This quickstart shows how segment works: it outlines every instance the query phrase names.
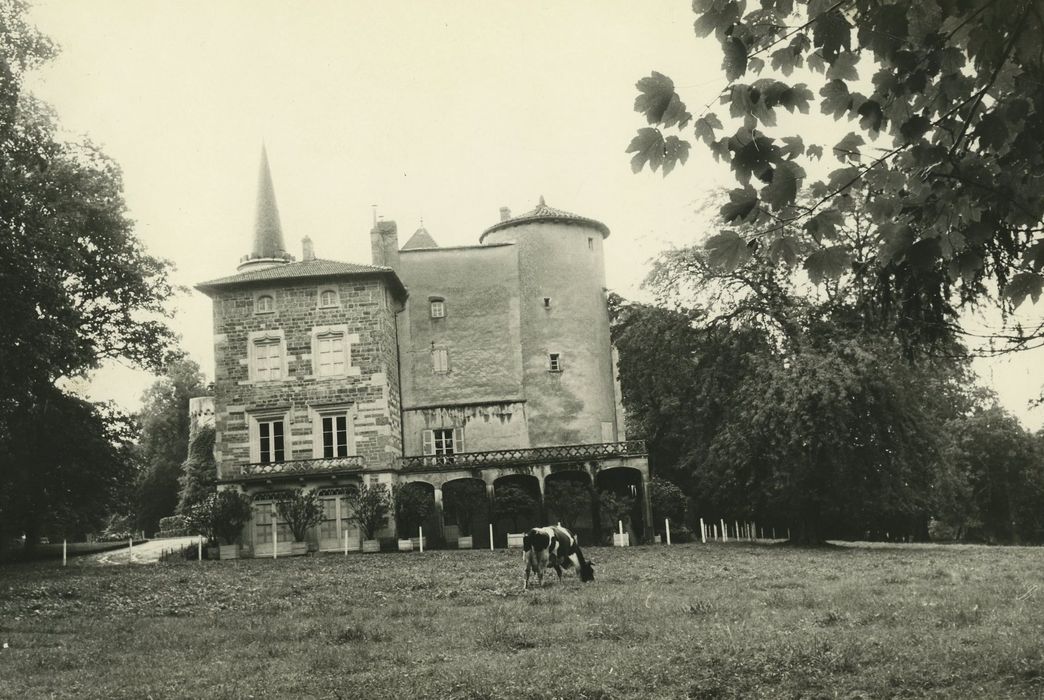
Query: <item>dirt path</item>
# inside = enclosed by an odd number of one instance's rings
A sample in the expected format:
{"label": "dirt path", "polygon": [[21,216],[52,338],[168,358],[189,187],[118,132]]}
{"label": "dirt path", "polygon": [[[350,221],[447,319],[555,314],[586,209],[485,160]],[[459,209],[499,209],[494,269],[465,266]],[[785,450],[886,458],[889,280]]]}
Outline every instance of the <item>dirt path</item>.
{"label": "dirt path", "polygon": [[156,563],[164,551],[170,549],[179,549],[198,540],[198,537],[179,537],[154,540],[141,544],[136,545],[132,548],[127,547],[98,554],[78,558],[82,563],[90,565],[115,565]]}

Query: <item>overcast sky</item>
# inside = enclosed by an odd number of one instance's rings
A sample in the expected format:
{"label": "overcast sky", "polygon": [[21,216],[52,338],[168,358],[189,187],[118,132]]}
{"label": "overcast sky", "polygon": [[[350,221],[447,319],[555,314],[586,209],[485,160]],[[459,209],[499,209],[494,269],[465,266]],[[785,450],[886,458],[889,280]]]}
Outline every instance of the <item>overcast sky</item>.
{"label": "overcast sky", "polygon": [[[477,244],[480,232],[498,220],[501,205],[524,213],[543,195],[549,205],[604,221],[612,231],[606,245],[608,286],[627,297],[636,297],[650,257],[667,246],[698,242],[708,234],[707,224],[694,211],[714,187],[733,186],[732,176],[696,144],[688,164],[665,179],[647,172],[633,176],[624,150],[642,119],[632,111],[636,81],[654,69],[671,76],[695,113],[724,86],[717,44],[694,38],[689,2],[319,2],[179,2],[36,0],[33,15],[39,27],[59,43],[63,52],[32,79],[32,90],[55,106],[67,131],[87,135],[123,166],[127,203],[141,239],[154,254],[174,261],[176,282],[187,285],[233,273],[240,256],[249,251],[261,144],[267,146],[287,247],[300,258],[300,238],[310,235],[319,257],[368,263],[373,204],[383,218],[397,221],[402,243],[422,223],[440,245]],[[1044,421],[1044,410],[1026,411],[1026,401],[1040,394],[1044,350],[1032,355],[980,365],[984,378],[1000,392],[1006,406],[1035,429]],[[187,350],[212,377],[210,300],[194,290],[176,299],[176,327]],[[150,377],[127,369],[109,368],[96,375],[91,394],[134,408]]]}

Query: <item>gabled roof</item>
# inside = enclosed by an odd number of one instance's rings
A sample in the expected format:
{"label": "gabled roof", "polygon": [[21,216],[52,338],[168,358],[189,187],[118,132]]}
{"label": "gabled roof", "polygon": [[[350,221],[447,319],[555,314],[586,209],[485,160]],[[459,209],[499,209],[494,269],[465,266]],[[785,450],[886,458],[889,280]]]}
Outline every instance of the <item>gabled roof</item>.
{"label": "gabled roof", "polygon": [[278,264],[260,269],[252,269],[233,275],[196,284],[196,288],[208,295],[217,290],[255,283],[265,283],[282,280],[299,280],[316,278],[385,276],[404,299],[407,295],[405,288],[393,269],[389,267],[368,265],[315,258],[311,260]]}
{"label": "gabled roof", "polygon": [[409,239],[401,249],[406,250],[418,248],[435,248],[439,246],[426,229],[422,226]]}
{"label": "gabled roof", "polygon": [[479,240],[482,241],[489,233],[514,226],[539,222],[550,222],[572,224],[587,226],[600,231],[605,238],[609,235],[609,229],[605,224],[593,219],[569,212],[553,208],[547,205],[541,195],[538,205],[530,211],[515,217],[499,222],[488,228],[482,233]]}

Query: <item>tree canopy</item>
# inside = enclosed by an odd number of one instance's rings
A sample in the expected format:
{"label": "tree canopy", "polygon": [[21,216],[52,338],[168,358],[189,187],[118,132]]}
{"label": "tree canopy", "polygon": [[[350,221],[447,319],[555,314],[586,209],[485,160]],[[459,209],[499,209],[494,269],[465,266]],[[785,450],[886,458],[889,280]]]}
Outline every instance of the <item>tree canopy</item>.
{"label": "tree canopy", "polygon": [[[666,174],[687,161],[693,141],[701,142],[716,158],[729,164],[738,183],[719,210],[726,227],[705,243],[713,264],[733,270],[755,255],[772,264],[805,271],[813,283],[822,284],[859,268],[858,252],[838,229],[858,204],[869,224],[869,254],[880,293],[902,307],[914,289],[915,308],[941,322],[950,303],[977,302],[1000,291],[1002,304],[1009,309],[1039,298],[1044,284],[1044,239],[1040,220],[1044,214],[1044,146],[1038,136],[1044,126],[1044,54],[1039,50],[1044,12],[1035,0],[923,0],[913,3],[896,0],[694,0],[696,36],[717,38],[723,55],[720,111],[712,105],[690,111],[671,78],[655,71],[638,81],[635,106],[650,126],[640,129],[628,148],[635,172],[646,166]],[[822,142],[822,116],[852,122],[852,130],[834,143]],[[1008,339],[1020,345],[1040,336],[1044,328],[1015,328]],[[780,110],[794,114],[794,133],[780,127]]]}

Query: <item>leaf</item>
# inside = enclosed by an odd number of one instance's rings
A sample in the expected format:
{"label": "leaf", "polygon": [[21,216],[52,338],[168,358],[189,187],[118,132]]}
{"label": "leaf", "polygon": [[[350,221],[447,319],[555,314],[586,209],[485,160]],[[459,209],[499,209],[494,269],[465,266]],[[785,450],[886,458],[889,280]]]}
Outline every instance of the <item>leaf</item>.
{"label": "leaf", "polygon": [[835,156],[841,162],[851,162],[861,160],[861,153],[858,147],[865,144],[863,137],[853,132],[849,132],[840,142],[833,147],[833,152]]}
{"label": "leaf", "polygon": [[831,172],[828,177],[829,184],[831,190],[838,190],[851,184],[860,175],[860,168],[853,166],[838,169]]}
{"label": "leaf", "polygon": [[815,285],[819,285],[826,279],[835,279],[839,277],[851,268],[852,257],[846,245],[836,245],[819,250],[810,255],[804,262],[804,268],[808,273],[810,281]]}
{"label": "leaf", "polygon": [[791,47],[784,47],[772,53],[771,58],[770,65],[772,69],[780,71],[783,75],[788,76],[792,73],[794,69],[800,65],[802,56]]}
{"label": "leaf", "polygon": [[[653,71],[650,76],[642,78],[635,84],[640,93],[635,99],[634,106],[635,111],[645,115],[649,124],[663,123],[665,115],[671,106],[672,100],[676,101],[684,113],[684,106],[676,96],[673,81],[663,74]],[[680,108],[675,106],[675,112]]]}
{"label": "leaf", "polygon": [[718,117],[713,113],[709,113],[695,121],[695,134],[696,138],[702,140],[709,146],[715,138],[713,129],[722,129],[722,125]]}
{"label": "leaf", "polygon": [[805,150],[803,139],[799,136],[790,136],[781,138],[785,145],[781,150],[783,156],[789,159],[793,159],[803,154]]}
{"label": "leaf", "polygon": [[1033,270],[1039,272],[1044,266],[1044,240],[1038,240],[1023,252],[1022,258],[1025,263],[1031,266]]}
{"label": "leaf", "polygon": [[817,50],[808,56],[806,60],[808,68],[816,72],[823,73],[826,68],[826,63],[821,52]]}
{"label": "leaf", "polygon": [[730,190],[730,202],[721,207],[720,212],[726,223],[731,223],[738,219],[742,221],[747,220],[755,210],[758,202],[758,195],[752,187],[741,188]]}
{"label": "leaf", "polygon": [[813,144],[808,146],[806,150],[806,153],[809,158],[821,159],[823,154],[823,150],[821,146]]}
{"label": "leaf", "polygon": [[858,80],[858,73],[855,67],[858,60],[858,55],[851,52],[846,52],[838,55],[827,70],[826,77],[829,80]]}
{"label": "leaf", "polygon": [[805,223],[804,229],[818,242],[825,238],[832,238],[836,235],[837,229],[843,224],[843,214],[838,210],[831,208],[819,212]]}
{"label": "leaf", "polygon": [[746,72],[747,66],[747,48],[744,42],[738,37],[732,36],[726,39],[723,43],[723,51],[724,55],[722,65],[727,80],[731,82],[738,79]]}
{"label": "leaf", "polygon": [[705,37],[714,32],[723,32],[740,18],[741,12],[740,3],[735,0],[725,2],[719,1],[704,3],[699,7],[694,2],[693,11],[697,13],[697,18],[694,24],[694,29],[698,37]]}
{"label": "leaf", "polygon": [[908,143],[919,139],[927,132],[931,125],[930,121],[926,117],[919,115],[915,115],[900,125],[900,133],[904,141]]}
{"label": "leaf", "polygon": [[1044,288],[1044,277],[1038,273],[1030,272],[1021,272],[1012,277],[1004,287],[1003,296],[1010,299],[1014,308],[1018,308],[1029,295],[1032,299],[1033,303],[1037,303]]}
{"label": "leaf", "polygon": [[884,116],[881,105],[875,99],[870,99],[860,105],[857,111],[860,117],[860,127],[870,132],[872,136],[876,136],[880,131],[884,121]]}
{"label": "leaf", "polygon": [[649,127],[638,129],[637,134],[632,140],[626,151],[628,153],[635,153],[631,160],[631,166],[634,173],[640,172],[643,166],[648,164],[653,171],[657,170],[664,161],[665,151],[664,138],[659,130]]}
{"label": "leaf", "polygon": [[708,239],[704,246],[708,253],[708,263],[714,267],[719,267],[731,273],[751,258],[751,252],[746,241],[735,232],[730,230],[726,230]]}
{"label": "leaf", "polygon": [[761,190],[761,199],[770,204],[776,211],[794,203],[801,179],[805,178],[805,172],[800,166],[791,161],[782,162],[774,169],[771,182]]}
{"label": "leaf", "polygon": [[842,50],[851,51],[851,26],[843,14],[836,9],[819,16],[815,19],[813,27],[813,45],[822,50],[823,58],[832,63]]}
{"label": "leaf", "polygon": [[878,226],[878,235],[881,240],[881,249],[878,254],[879,259],[886,264],[900,261],[913,244],[915,240],[915,234],[909,226],[889,222]]}
{"label": "leaf", "polygon": [[671,134],[665,141],[664,148],[663,175],[665,178],[674,168],[678,162],[685,164],[689,155],[690,143]]}
{"label": "leaf", "polygon": [[839,80],[834,80],[827,83],[820,89],[819,94],[824,98],[821,103],[821,111],[825,114],[832,115],[836,120],[847,113],[852,101],[847,85],[843,82]]}
{"label": "leaf", "polygon": [[793,267],[796,263],[798,251],[800,247],[800,243],[796,238],[788,236],[782,236],[773,240],[769,247],[768,256],[772,262],[782,262],[789,267]]}
{"label": "leaf", "polygon": [[1010,134],[1006,118],[999,111],[999,109],[984,115],[975,128],[975,134],[978,138],[981,146],[995,151],[1001,149],[1007,142]]}

